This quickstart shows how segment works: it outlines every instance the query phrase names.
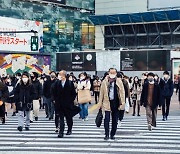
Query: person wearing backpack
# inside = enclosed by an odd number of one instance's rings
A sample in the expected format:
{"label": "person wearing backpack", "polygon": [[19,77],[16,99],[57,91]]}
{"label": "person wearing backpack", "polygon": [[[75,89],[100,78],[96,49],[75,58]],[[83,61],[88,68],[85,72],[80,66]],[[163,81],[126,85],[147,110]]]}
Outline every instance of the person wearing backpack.
{"label": "person wearing backpack", "polygon": [[169,73],[170,72],[166,71],[163,73],[163,77],[160,81],[160,85],[159,83],[161,89],[162,99],[162,103],[161,101],[162,107],[162,114],[163,118],[162,120],[164,121],[168,119],[170,105],[172,94],[173,96],[174,87],[173,82],[170,78]]}

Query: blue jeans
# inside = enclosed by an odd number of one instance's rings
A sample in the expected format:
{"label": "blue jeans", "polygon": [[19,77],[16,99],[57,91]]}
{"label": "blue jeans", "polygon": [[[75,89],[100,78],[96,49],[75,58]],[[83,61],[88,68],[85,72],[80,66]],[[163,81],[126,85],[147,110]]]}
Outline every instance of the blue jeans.
{"label": "blue jeans", "polygon": [[83,103],[85,104],[80,104],[79,106],[81,109],[80,114],[80,118],[85,119],[88,115],[88,103]]}
{"label": "blue jeans", "polygon": [[54,106],[54,105],[51,98],[47,98],[45,99],[47,106],[48,114],[49,118],[53,119],[54,115],[54,109],[55,111]]}

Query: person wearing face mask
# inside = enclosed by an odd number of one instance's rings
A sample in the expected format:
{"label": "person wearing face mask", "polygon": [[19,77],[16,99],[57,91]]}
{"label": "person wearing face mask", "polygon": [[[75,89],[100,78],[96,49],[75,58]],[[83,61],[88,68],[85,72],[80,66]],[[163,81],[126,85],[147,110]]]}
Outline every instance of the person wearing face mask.
{"label": "person wearing face mask", "polygon": [[66,121],[68,128],[66,135],[71,135],[72,133],[73,120],[73,116],[74,116],[79,113],[80,109],[79,107],[74,106],[74,102],[76,95],[75,88],[73,82],[67,79],[66,71],[65,70],[61,70],[63,71],[60,71],[58,77],[61,80],[58,80],[53,84],[51,89],[52,99],[53,100],[55,101],[55,112],[56,116],[55,117],[55,122],[56,128],[57,130],[60,126],[58,138],[62,138],[64,137],[64,133],[65,125],[64,118],[66,118]]}
{"label": "person wearing face mask", "polygon": [[40,106],[40,102],[39,102],[41,98],[42,94],[42,86],[39,80],[38,79],[38,73],[34,72],[32,72],[31,77],[32,84],[34,87],[35,93],[36,93],[35,97],[33,101],[33,111],[31,111],[30,118],[31,122],[33,122],[33,114],[35,118],[35,121],[38,121],[38,118]]}
{"label": "person wearing face mask", "polygon": [[141,100],[140,98],[141,107],[142,105],[144,106],[146,110],[146,114],[148,126],[148,130],[151,131],[152,131],[152,127],[156,127],[156,123],[157,109],[158,105],[160,105],[161,99],[161,93],[160,88],[158,84],[154,82],[154,73],[148,73],[148,74],[147,78],[148,82],[145,82],[142,89]]}
{"label": "person wearing face mask", "polygon": [[[84,90],[88,91],[90,93],[91,84],[87,77],[87,74],[86,73],[83,73],[79,74],[79,79],[77,87],[78,93],[80,92],[78,91]],[[82,121],[87,121],[88,119],[88,106],[89,102],[84,102],[80,103],[79,101],[79,105],[81,109],[80,115],[80,119],[84,120]],[[79,97],[78,99],[80,99]]]}
{"label": "person wearing face mask", "polygon": [[30,112],[32,109],[33,101],[35,97],[36,93],[35,92],[34,87],[31,82],[29,75],[29,73],[25,72],[22,75],[20,83],[17,85],[14,91],[14,99],[17,105],[18,115],[18,128],[16,128],[20,131],[22,131],[24,126],[24,118],[26,114],[25,129],[26,130],[28,131],[30,127]]}
{"label": "person wearing face mask", "polygon": [[94,82],[93,80],[93,85],[94,91],[93,89],[95,96],[95,102],[97,105],[98,102],[99,94],[101,83],[101,81],[100,81],[98,76],[96,76]]}
{"label": "person wearing face mask", "polygon": [[12,80],[11,77],[7,77],[5,81],[6,86],[8,87],[9,95],[8,100],[7,98],[7,103],[8,105],[6,107],[6,114],[7,112],[8,108],[7,110],[9,104],[10,104],[13,110],[13,112],[12,116],[16,116],[16,106],[14,100],[14,93],[15,85]]}
{"label": "person wearing face mask", "polygon": [[[114,68],[110,68],[109,71],[109,76],[106,77],[102,82],[100,90],[100,93],[98,105],[105,113],[104,124],[105,131],[105,135],[104,140],[108,140],[110,136],[111,140],[115,140],[115,136],[117,128],[119,113],[120,109],[121,111],[123,106],[124,109],[125,101],[125,92],[123,83],[121,79],[119,78],[117,78],[117,70]],[[110,131],[109,129],[110,117],[112,117],[112,127],[111,132],[108,131]]]}
{"label": "person wearing face mask", "polygon": [[136,112],[136,103],[137,105],[137,116],[140,116],[140,102],[141,88],[141,84],[139,78],[136,76],[135,75],[133,82],[131,90],[132,93],[131,96],[133,103],[133,112],[132,116],[135,116]]}
{"label": "person wearing face mask", "polygon": [[45,101],[47,105],[48,115],[47,114],[46,118],[49,118],[49,120],[52,120],[54,117],[54,104],[51,98],[51,88],[53,84],[54,84],[57,79],[56,78],[56,72],[53,71],[51,72],[49,78],[48,76],[46,81],[44,81],[43,89],[43,93],[45,100]]}
{"label": "person wearing face mask", "polygon": [[163,73],[163,77],[160,81],[160,86],[162,94],[162,114],[163,118],[162,120],[164,121],[168,119],[170,105],[172,94],[173,96],[174,89],[173,82],[170,78],[169,73],[170,72],[166,71]]}

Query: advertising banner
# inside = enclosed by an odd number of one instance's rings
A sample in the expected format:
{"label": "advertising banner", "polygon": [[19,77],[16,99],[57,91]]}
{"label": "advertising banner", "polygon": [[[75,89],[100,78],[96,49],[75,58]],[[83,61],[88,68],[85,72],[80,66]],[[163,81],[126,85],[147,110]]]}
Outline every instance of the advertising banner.
{"label": "advertising banner", "polygon": [[2,53],[4,54],[0,54],[0,75],[5,74],[14,74],[18,72],[25,72],[23,71],[32,72],[36,72],[40,74],[42,73],[46,73],[47,74],[49,72],[51,63],[51,57],[48,55],[40,55],[36,54],[32,55],[24,54],[14,54]]}
{"label": "advertising banner", "polygon": [[[38,51],[41,51],[43,47],[43,43],[42,45],[43,39],[43,23],[38,21],[23,20],[19,19],[3,17],[0,17],[0,51],[14,51],[19,52],[17,51],[26,52],[31,52],[31,36],[34,36],[34,33],[25,33],[32,30],[35,31],[37,31],[38,40],[39,44],[39,48]],[[16,33],[16,32],[20,32],[21,33]]]}

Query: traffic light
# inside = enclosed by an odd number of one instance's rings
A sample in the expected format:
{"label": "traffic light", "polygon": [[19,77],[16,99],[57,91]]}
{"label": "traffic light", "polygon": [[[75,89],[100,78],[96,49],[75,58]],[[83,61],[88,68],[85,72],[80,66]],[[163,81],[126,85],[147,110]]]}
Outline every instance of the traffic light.
{"label": "traffic light", "polygon": [[38,51],[38,36],[31,36],[31,51]]}

